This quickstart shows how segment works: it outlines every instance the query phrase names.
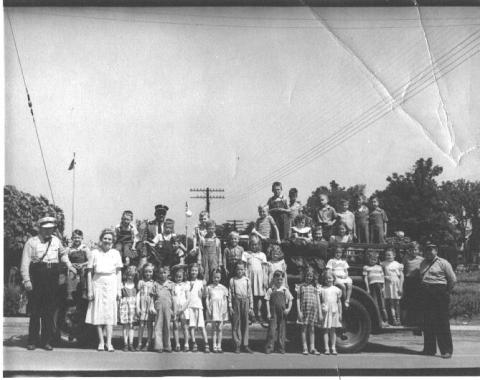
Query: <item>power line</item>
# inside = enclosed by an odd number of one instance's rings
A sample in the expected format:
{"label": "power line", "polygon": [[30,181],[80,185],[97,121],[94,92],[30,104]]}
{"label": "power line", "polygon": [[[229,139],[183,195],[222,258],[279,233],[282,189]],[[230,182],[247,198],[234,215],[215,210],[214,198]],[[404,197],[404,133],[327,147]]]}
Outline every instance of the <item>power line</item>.
{"label": "power line", "polygon": [[[354,120],[309,150],[288,163],[272,172],[270,176],[265,177],[263,182],[267,182],[271,178],[283,177],[291,173],[295,170],[307,164],[335,147],[355,134],[366,128],[379,119],[384,116],[403,103],[423,90],[436,81],[431,78],[426,83],[421,83],[425,78],[425,72],[411,87],[417,86],[406,98],[396,99],[401,93],[394,98],[394,102],[386,105],[386,110],[379,109],[373,113],[369,112],[379,104],[385,104],[381,101],[360,116],[360,124],[355,124],[359,120]],[[435,61],[433,70],[438,70],[440,74],[439,78],[444,76],[477,53],[475,52],[454,66],[450,70],[444,71],[450,66],[467,55],[480,45],[476,44],[466,52],[462,53],[452,62],[446,63],[444,68],[438,68],[440,61],[445,58],[449,60],[460,53],[451,54],[456,48],[470,39],[480,32],[478,31],[473,33],[461,42],[457,44],[444,55]],[[252,194],[258,192],[265,185],[256,183],[258,184],[250,187],[248,192],[239,195],[235,201],[230,204],[235,204],[242,200],[247,198]],[[471,41],[461,48],[460,51],[473,42]],[[478,39],[478,36],[472,40],[476,43]],[[428,66],[431,75],[432,66]],[[345,135],[339,134],[345,129]],[[372,114],[364,118],[367,113]],[[348,127],[351,123],[354,127]],[[402,85],[401,90],[406,87]],[[364,126],[365,121],[369,123]],[[276,175],[277,171],[280,174]],[[415,78],[421,74],[418,74]]]}
{"label": "power line", "polygon": [[21,61],[20,56],[17,45],[15,35],[10,17],[9,12],[5,9],[10,27],[16,52],[19,65],[27,97],[29,107],[32,118],[37,140],[39,146],[43,164],[51,196],[52,202],[54,205],[55,203],[52,187],[49,176],[41,143],[37,126],[34,114],[30,95],[28,89]]}
{"label": "power line", "polygon": [[222,195],[213,195],[210,193],[219,192],[223,192],[226,190],[222,189],[215,189],[207,187],[208,188],[200,189],[190,189],[191,192],[200,192],[204,193],[204,195],[198,196],[192,196],[189,198],[198,199],[205,199],[206,201],[206,210],[210,216],[210,204],[211,204],[210,200],[213,199],[222,199],[226,198]]}

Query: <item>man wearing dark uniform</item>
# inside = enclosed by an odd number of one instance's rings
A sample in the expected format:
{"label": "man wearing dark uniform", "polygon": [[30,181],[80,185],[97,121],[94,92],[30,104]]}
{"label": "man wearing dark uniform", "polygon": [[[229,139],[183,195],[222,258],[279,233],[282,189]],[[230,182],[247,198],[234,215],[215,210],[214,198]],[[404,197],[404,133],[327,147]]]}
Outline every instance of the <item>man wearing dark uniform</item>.
{"label": "man wearing dark uniform", "polygon": [[58,238],[52,234],[56,226],[56,219],[52,217],[44,217],[38,221],[39,231],[38,235],[27,240],[23,250],[21,266],[21,272],[24,286],[28,294],[30,309],[29,335],[27,345],[27,350],[34,350],[38,342],[40,327],[40,320],[42,325],[41,338],[41,343],[48,352],[53,349],[51,344],[54,337],[54,317],[57,304],[57,298],[59,283],[59,262],[61,261],[67,265],[69,270],[76,274],[76,271],[69,260],[67,252]]}
{"label": "man wearing dark uniform", "polygon": [[436,355],[437,343],[442,357],[447,359],[451,358],[453,351],[453,346],[449,320],[449,294],[455,285],[456,277],[450,263],[445,259],[438,257],[438,249],[436,245],[428,242],[425,249],[424,260],[420,265],[421,288],[424,313],[424,346],[423,355]]}

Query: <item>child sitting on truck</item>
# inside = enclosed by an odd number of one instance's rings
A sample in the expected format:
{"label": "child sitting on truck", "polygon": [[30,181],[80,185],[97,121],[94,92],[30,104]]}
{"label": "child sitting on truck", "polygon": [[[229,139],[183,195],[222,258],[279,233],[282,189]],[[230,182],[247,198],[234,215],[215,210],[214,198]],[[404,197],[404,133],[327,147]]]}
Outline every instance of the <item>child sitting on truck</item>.
{"label": "child sitting on truck", "polygon": [[334,257],[328,261],[326,266],[327,272],[333,274],[335,278],[334,284],[339,286],[345,299],[344,303],[346,308],[350,307],[349,306],[352,289],[352,279],[348,275],[348,270],[349,266],[347,262],[343,257],[344,251],[342,247],[336,247],[334,253]]}

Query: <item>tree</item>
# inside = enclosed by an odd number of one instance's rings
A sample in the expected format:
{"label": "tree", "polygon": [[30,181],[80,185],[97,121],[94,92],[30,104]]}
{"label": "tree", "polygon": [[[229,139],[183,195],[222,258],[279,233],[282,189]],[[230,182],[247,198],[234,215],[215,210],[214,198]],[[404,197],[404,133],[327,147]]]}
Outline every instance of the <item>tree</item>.
{"label": "tree", "polygon": [[306,208],[306,212],[310,217],[314,218],[315,212],[320,206],[319,199],[320,194],[327,194],[329,197],[329,204],[337,210],[339,209],[341,199],[345,199],[349,201],[352,209],[354,206],[354,199],[359,195],[364,195],[365,191],[366,185],[362,184],[352,186],[348,188],[342,187],[334,180],[329,183],[330,187],[322,186],[318,187],[307,200]]}
{"label": "tree", "polygon": [[403,230],[411,239],[422,241],[430,239],[439,244],[451,244],[455,241],[458,234],[450,221],[440,189],[435,179],[444,169],[438,165],[434,166],[431,158],[417,160],[411,171],[401,175],[394,173],[387,178],[388,184],[384,191],[375,191],[374,195],[378,196],[389,218],[389,231]]}
{"label": "tree", "polygon": [[470,233],[475,237],[478,231],[471,231],[469,228],[477,225],[471,222],[478,216],[478,211],[480,207],[480,181],[473,182],[463,179],[459,179],[454,181],[449,181],[443,182],[440,189],[444,207],[448,214],[451,215],[451,219],[460,235],[460,244],[464,245],[466,243]]}
{"label": "tree", "polygon": [[57,234],[60,239],[63,239],[64,223],[64,214],[61,208],[55,205],[49,203],[48,199],[41,195],[36,196],[17,190],[14,186],[6,185],[4,189],[4,271],[13,266],[19,266],[24,245],[29,237],[37,235],[36,223],[40,218],[47,215],[56,217],[57,221]]}

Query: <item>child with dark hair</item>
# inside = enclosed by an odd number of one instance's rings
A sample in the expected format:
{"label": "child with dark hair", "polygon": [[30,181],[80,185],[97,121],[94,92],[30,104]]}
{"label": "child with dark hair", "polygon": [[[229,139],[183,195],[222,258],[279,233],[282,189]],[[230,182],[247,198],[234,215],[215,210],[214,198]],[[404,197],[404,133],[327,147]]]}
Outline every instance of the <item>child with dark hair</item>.
{"label": "child with dark hair", "polygon": [[68,256],[73,266],[78,272],[75,274],[68,270],[67,281],[67,300],[73,300],[74,292],[83,299],[87,299],[87,281],[86,270],[91,253],[87,246],[82,243],[83,237],[83,232],[77,229],[72,232],[72,244],[67,249]]}
{"label": "child with dark hair", "polygon": [[115,228],[115,239],[114,248],[120,252],[123,261],[126,267],[130,265],[131,262],[135,260],[138,256],[135,248],[138,241],[138,231],[133,222],[133,212],[129,210],[125,210],[122,214],[121,221]]}
{"label": "child with dark hair", "polygon": [[286,319],[291,309],[292,305],[293,297],[288,289],[284,286],[285,275],[283,271],[278,270],[273,273],[273,284],[267,291],[265,297],[267,308],[267,318],[269,322],[269,326],[267,335],[266,352],[268,354],[274,351],[275,342],[278,346],[278,349],[281,354],[285,354],[286,326]]}
{"label": "child with dark hair", "polygon": [[294,221],[294,225],[291,229],[292,233],[291,234],[293,238],[300,239],[305,241],[305,243],[310,243],[312,240],[312,232],[311,227],[309,227],[305,225],[306,221],[306,219],[305,215],[301,214],[300,214],[295,217]]}
{"label": "child with dark hair", "polygon": [[337,243],[351,243],[352,241],[352,237],[348,232],[348,228],[345,223],[341,222],[337,225],[336,230],[336,234],[330,236],[330,243],[336,244]]}
{"label": "child with dark hair", "polygon": [[290,238],[290,222],[288,201],[284,197],[282,194],[282,184],[279,182],[274,182],[272,185],[272,191],[273,195],[267,202],[269,209],[270,214],[274,219],[279,232],[279,237],[281,240]]}
{"label": "child with dark hair", "polygon": [[137,295],[136,284],[138,277],[137,271],[135,266],[128,266],[123,275],[124,279],[121,290],[121,296],[119,304],[119,320],[123,327],[123,332],[124,346],[123,351],[134,351],[133,345],[134,331],[133,323],[136,322],[137,313],[136,306],[136,299]]}
{"label": "child with dark hair", "polygon": [[370,240],[369,235],[369,209],[365,204],[366,200],[364,195],[358,195],[356,198],[356,209],[354,213],[355,218],[356,238],[359,243],[369,243]]}
{"label": "child with dark hair", "polygon": [[379,207],[379,198],[375,196],[371,198],[371,201],[373,208],[369,216],[370,238],[371,243],[379,243],[384,244],[387,233],[387,225],[388,219],[387,215],[384,210]]}
{"label": "child with dark hair", "polygon": [[229,286],[228,306],[231,319],[232,335],[235,348],[235,353],[239,353],[242,346],[244,350],[249,353],[254,353],[249,347],[249,315],[253,315],[253,301],[252,290],[249,278],[245,274],[245,264],[242,262],[237,262],[235,269],[235,276],[230,279]]}

